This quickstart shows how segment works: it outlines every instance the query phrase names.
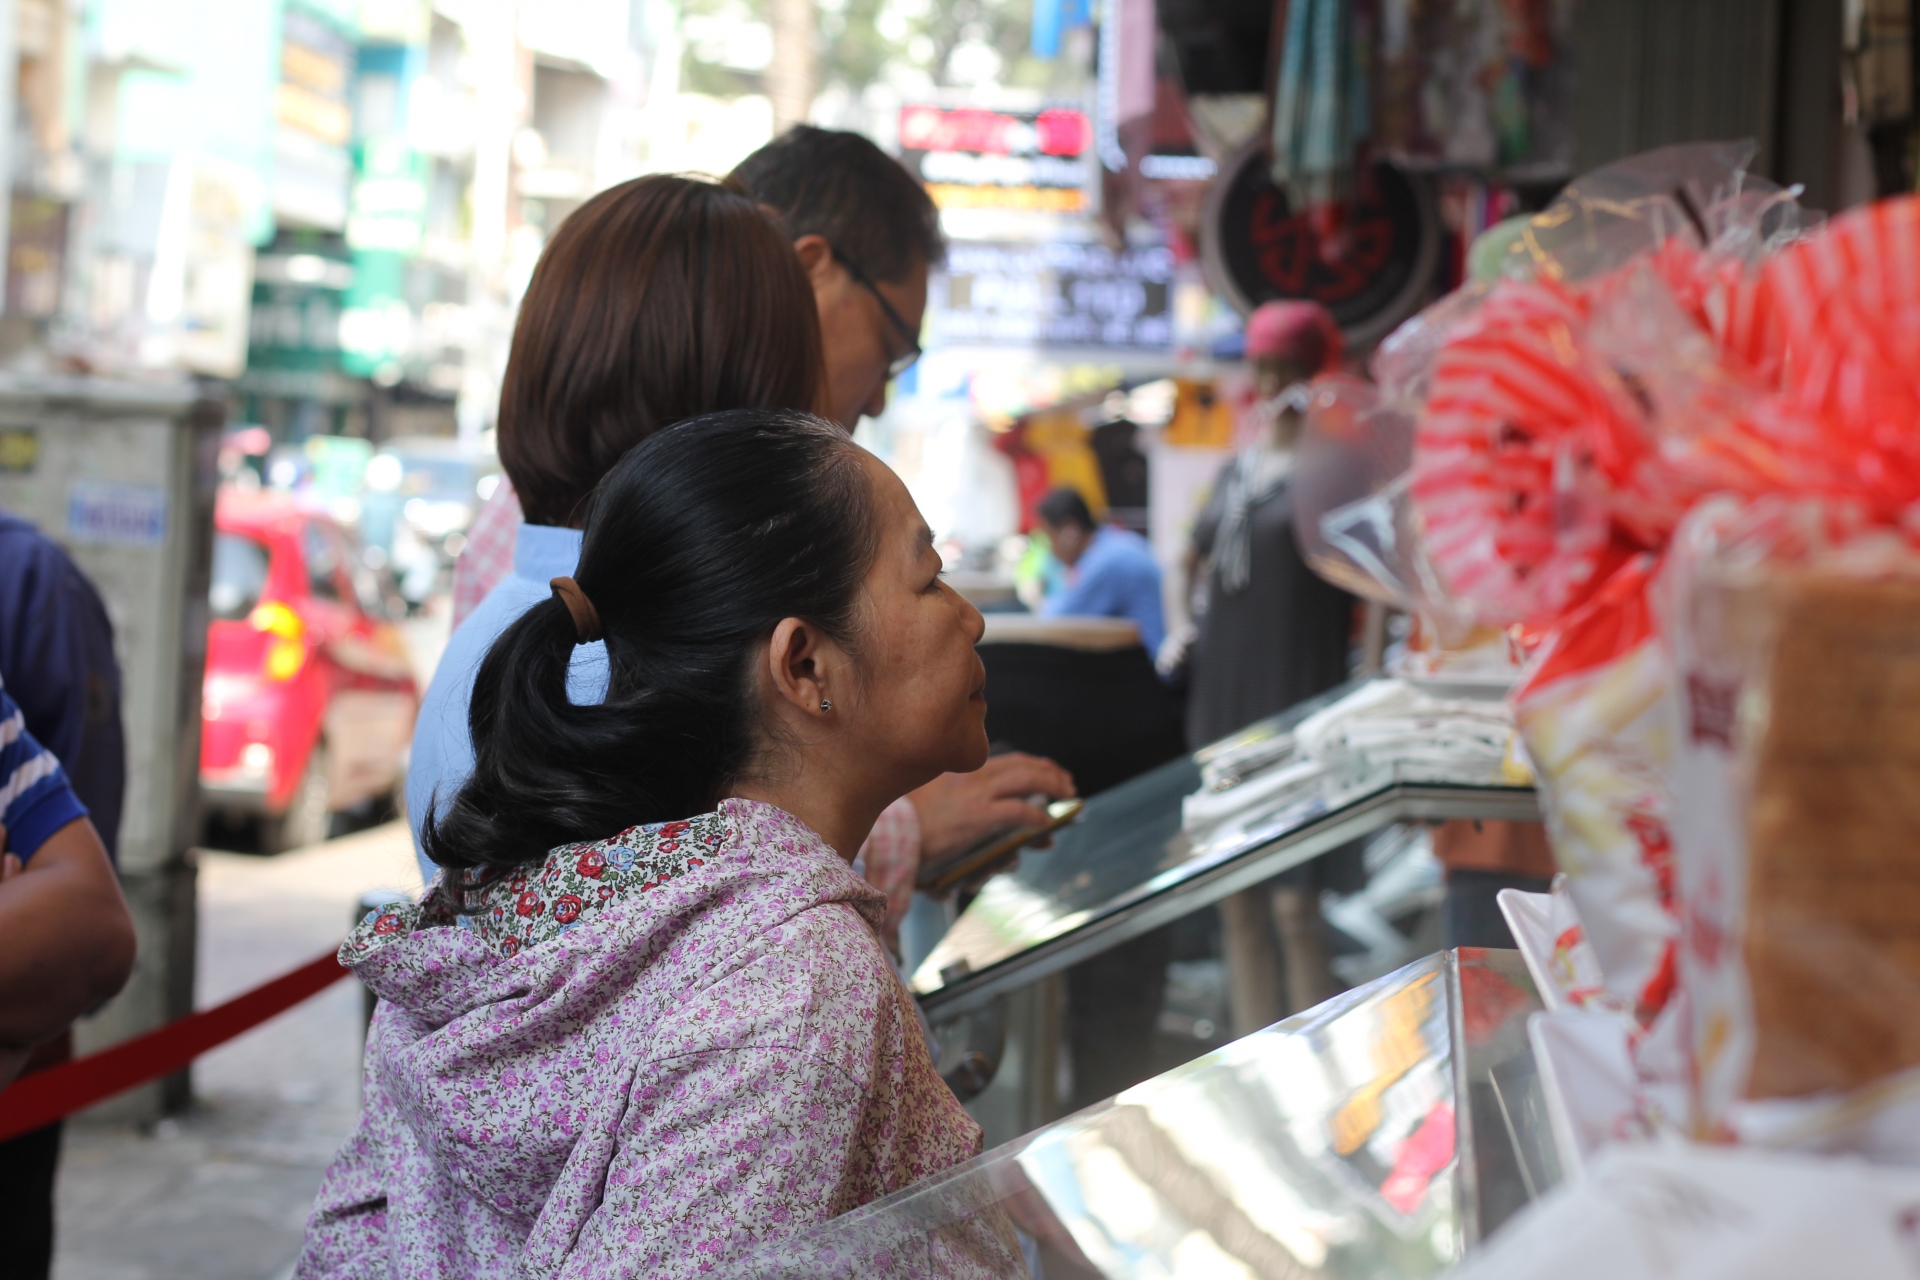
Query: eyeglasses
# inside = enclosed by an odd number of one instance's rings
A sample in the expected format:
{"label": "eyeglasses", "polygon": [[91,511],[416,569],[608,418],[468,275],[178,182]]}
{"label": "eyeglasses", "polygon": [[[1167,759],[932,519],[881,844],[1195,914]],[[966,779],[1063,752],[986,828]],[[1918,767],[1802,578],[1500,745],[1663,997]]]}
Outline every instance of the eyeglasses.
{"label": "eyeglasses", "polygon": [[855,282],[869,292],[878,303],[884,315],[907,346],[907,350],[891,359],[889,366],[889,378],[897,378],[920,359],[923,353],[918,341],[917,331],[911,327],[861,268],[837,248],[831,248],[832,256],[848,273]]}

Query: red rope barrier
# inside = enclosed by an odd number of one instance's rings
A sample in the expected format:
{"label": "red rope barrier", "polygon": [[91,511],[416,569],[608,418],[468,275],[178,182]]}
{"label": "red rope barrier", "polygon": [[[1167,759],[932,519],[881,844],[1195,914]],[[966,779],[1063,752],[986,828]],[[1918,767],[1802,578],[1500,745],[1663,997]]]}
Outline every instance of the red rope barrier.
{"label": "red rope barrier", "polygon": [[0,1141],[34,1130],[138,1085],[176,1072],[200,1055],[313,996],[351,972],[340,965],[333,950],[311,962],[210,1009],[203,1010],[96,1053],[21,1079],[0,1093]]}

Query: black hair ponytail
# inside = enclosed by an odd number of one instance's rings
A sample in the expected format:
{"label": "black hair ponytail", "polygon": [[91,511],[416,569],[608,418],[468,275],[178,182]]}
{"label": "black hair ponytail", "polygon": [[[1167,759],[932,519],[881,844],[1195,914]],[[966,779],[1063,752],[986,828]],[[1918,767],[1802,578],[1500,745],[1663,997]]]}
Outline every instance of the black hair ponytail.
{"label": "black hair ponytail", "polygon": [[599,705],[575,705],[567,693],[568,670],[579,633],[566,603],[554,597],[529,610],[498,637],[476,674],[469,711],[475,771],[443,811],[436,796],[423,824],[421,842],[429,858],[448,869],[447,905],[466,911],[476,889],[561,845],[605,838],[636,824],[686,818],[712,809],[749,762],[757,740],[749,659],[783,617],[806,617],[848,645],[855,641],[858,593],[876,549],[861,453],[838,428],[806,413],[739,409],[692,419],[642,441],[617,462],[595,491],[575,580],[599,613],[609,659],[608,697]]}

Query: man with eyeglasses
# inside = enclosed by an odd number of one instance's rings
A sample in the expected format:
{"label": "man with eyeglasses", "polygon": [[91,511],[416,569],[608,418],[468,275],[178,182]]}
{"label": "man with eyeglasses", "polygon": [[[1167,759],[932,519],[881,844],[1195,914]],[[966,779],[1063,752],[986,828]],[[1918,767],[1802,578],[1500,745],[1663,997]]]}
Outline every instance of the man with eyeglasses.
{"label": "man with eyeglasses", "polygon": [[[884,411],[888,382],[920,356],[917,337],[927,298],[929,271],[945,257],[936,208],[914,177],[863,137],[799,126],[747,158],[731,175],[756,199],[779,213],[811,280],[822,327],[831,415],[850,431],[862,416]],[[1102,1098],[1149,1075],[1172,935],[1160,929],[1069,969],[1065,1039],[1074,1067],[1076,1106]],[[909,866],[964,849],[996,804],[1034,790],[1058,796],[1068,776],[1055,764],[1026,754],[996,756],[973,775],[945,775],[884,814],[866,851],[864,875],[892,898]],[[890,821],[918,818],[918,843],[888,838]]]}
{"label": "man with eyeglasses", "polygon": [[813,285],[821,324],[829,394],[828,415],[851,431],[863,415],[878,416],[885,408],[888,383],[912,365],[921,354],[918,338],[927,298],[929,270],[944,257],[945,245],[934,204],[916,179],[869,140],[857,134],[797,126],[749,156],[729,176],[755,198],[779,214]]}
{"label": "man with eyeglasses", "polygon": [[[828,398],[826,414],[851,432],[863,416],[877,416],[886,408],[888,384],[917,361],[930,271],[946,254],[937,208],[915,177],[863,135],[797,125],[744,160],[728,178],[779,216],[812,283],[822,331]],[[863,874],[890,897],[890,918],[903,911],[920,859],[940,860],[959,852],[1005,823],[1025,798],[1038,794],[1052,799],[1073,793],[1072,779],[1058,764],[1034,756],[1015,753],[995,757],[974,774],[946,774],[883,813],[864,854]]]}

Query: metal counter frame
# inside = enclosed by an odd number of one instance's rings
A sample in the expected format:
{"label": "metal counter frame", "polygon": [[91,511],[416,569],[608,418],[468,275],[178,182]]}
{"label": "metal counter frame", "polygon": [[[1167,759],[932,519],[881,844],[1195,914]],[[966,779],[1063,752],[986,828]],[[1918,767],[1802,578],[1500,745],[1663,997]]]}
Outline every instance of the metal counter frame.
{"label": "metal counter frame", "polygon": [[1398,822],[1461,819],[1539,821],[1540,815],[1535,794],[1531,788],[1442,786],[1429,784],[1397,783],[1202,870],[1179,883],[1120,906],[979,972],[954,977],[938,990],[919,996],[923,1009],[936,1021],[954,1018],[983,1007],[998,998],[1280,874],[1344,844]]}

